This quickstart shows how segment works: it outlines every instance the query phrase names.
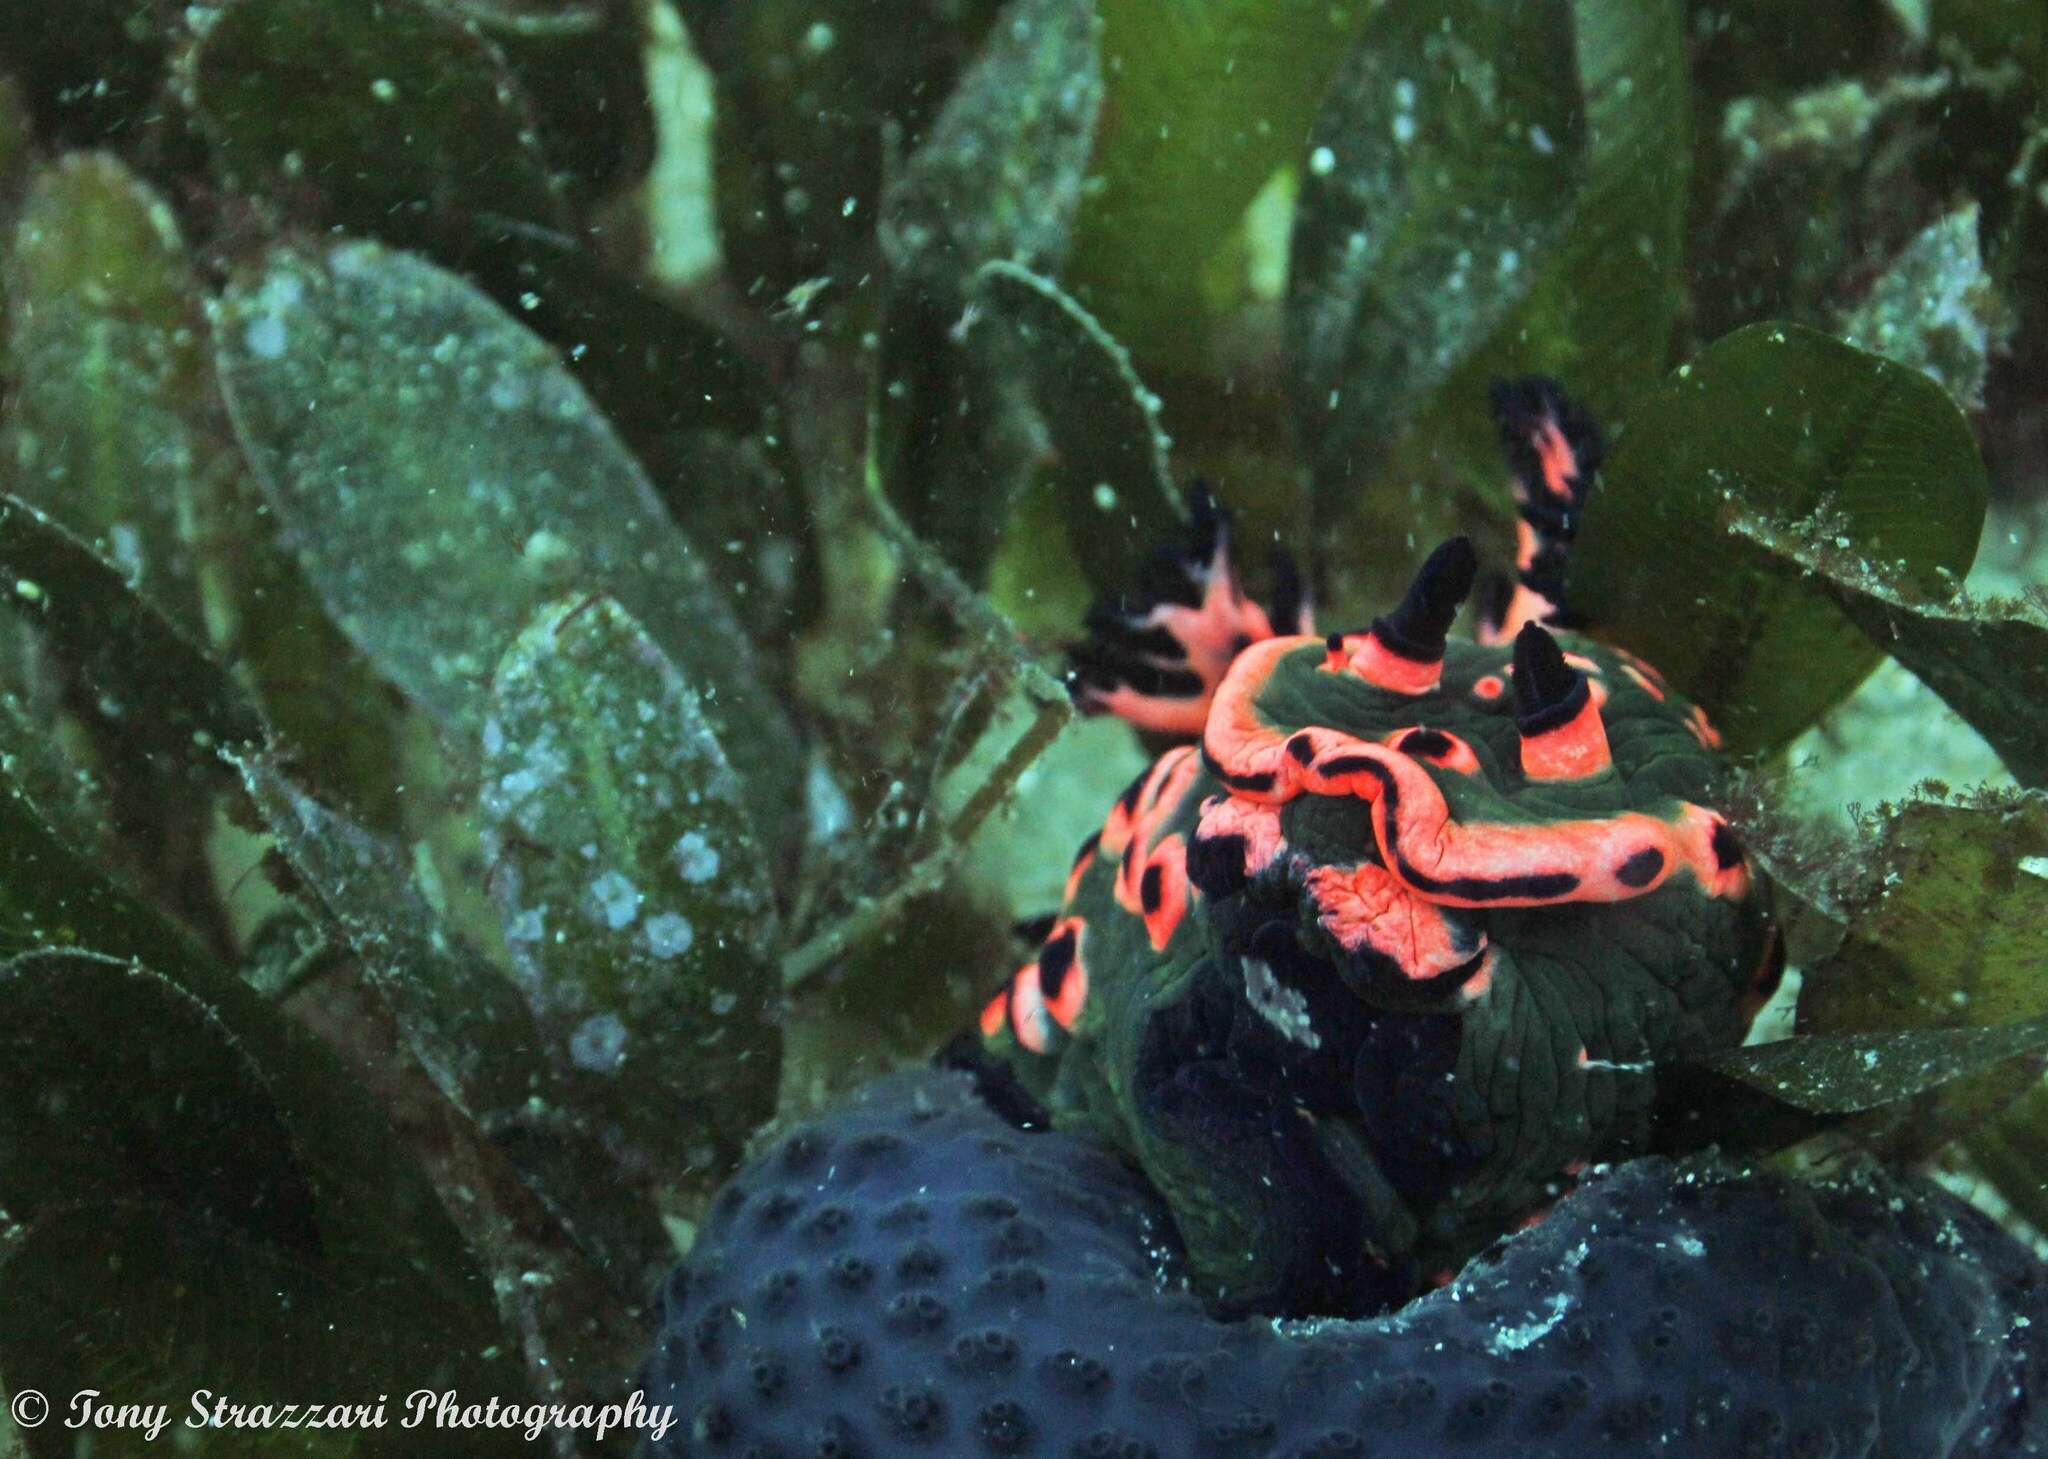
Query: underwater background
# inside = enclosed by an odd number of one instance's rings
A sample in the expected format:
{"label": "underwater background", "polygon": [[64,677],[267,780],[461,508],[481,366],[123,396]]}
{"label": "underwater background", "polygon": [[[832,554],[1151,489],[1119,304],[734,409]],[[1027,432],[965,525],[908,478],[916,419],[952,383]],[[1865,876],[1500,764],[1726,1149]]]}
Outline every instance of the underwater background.
{"label": "underwater background", "polygon": [[[974,1026],[1061,903],[1075,851],[1158,746],[1074,704],[1065,656],[1090,614],[1188,530],[1190,480],[1227,505],[1247,587],[1269,598],[1284,543],[1323,628],[1360,629],[1398,601],[1432,547],[1462,533],[1490,572],[1517,564],[1517,509],[1487,391],[1494,380],[1552,376],[1605,427],[1606,454],[1572,546],[1572,622],[1651,663],[1710,716],[1736,774],[1725,810],[1775,891],[1790,975],[1750,1040],[1710,1062],[1749,1155],[1800,1171],[1861,1155],[1928,1171],[2041,1249],[2048,1211],[2048,7],[2029,0],[1514,0],[0,0],[0,1389],[177,1402],[203,1388],[252,1404],[445,1389],[527,1403],[617,1402],[655,1338],[657,1289],[750,1149]],[[631,1453],[636,1434],[219,1430],[185,1453]],[[137,1435],[0,1422],[0,1453],[151,1452]]]}

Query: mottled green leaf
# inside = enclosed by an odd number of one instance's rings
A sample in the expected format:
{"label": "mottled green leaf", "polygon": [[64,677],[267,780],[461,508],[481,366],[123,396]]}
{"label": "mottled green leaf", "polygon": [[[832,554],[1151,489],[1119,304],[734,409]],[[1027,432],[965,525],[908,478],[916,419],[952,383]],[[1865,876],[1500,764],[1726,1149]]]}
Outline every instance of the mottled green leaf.
{"label": "mottled green leaf", "polygon": [[616,595],[706,690],[713,721],[727,734],[748,787],[773,811],[795,804],[799,773],[786,749],[794,732],[759,680],[750,648],[701,558],[666,516],[643,472],[549,350],[462,281],[413,256],[366,244],[342,244],[316,254],[283,248],[229,286],[217,321],[222,372],[236,426],[297,552],[337,622],[381,670],[463,737],[480,732],[490,672],[539,603],[579,586]]}
{"label": "mottled green leaf", "polygon": [[1287,313],[1297,412],[1325,521],[1364,465],[1377,464],[1412,414],[1507,317],[1571,222],[1586,176],[1586,131],[1570,0],[1478,9],[1443,0],[1381,10],[1340,70],[1313,128],[1292,246]]}
{"label": "mottled green leaf", "polygon": [[1818,1114],[1853,1114],[1883,1107],[2048,1048],[2048,1019],[2004,1026],[1914,1030],[1882,1034],[1802,1036],[1742,1048],[1710,1058],[1707,1065],[1800,1110]]}
{"label": "mottled green leaf", "polygon": [[389,1008],[417,1058],[444,1094],[482,1123],[504,1118],[551,1091],[547,1068],[536,1056],[533,1019],[512,981],[442,924],[413,884],[409,868],[399,851],[307,795],[265,754],[236,760],[247,790],[297,877],[315,898]]}
{"label": "mottled green leaf", "polygon": [[1782,745],[1867,674],[1880,655],[1819,589],[1773,567],[1768,556],[1732,531],[1738,517],[1760,515],[1791,522],[1821,510],[1846,541],[1917,591],[1932,594],[1966,570],[1975,551],[1986,497],[1985,473],[1968,426],[1942,388],[1917,373],[1799,326],[1765,323],[1743,329],[1710,346],[1640,404],[1594,491],[1576,551],[1570,588],[1572,605],[1604,635],[1656,663],[1686,694],[1707,706],[1734,749],[1759,750]]}
{"label": "mottled green leaf", "polygon": [[317,1250],[313,1195],[300,1155],[279,1116],[263,1073],[208,1006],[178,984],[138,964],[100,958],[31,956],[0,965],[0,1208],[24,1222],[52,1208],[87,1200],[152,1200],[207,1214],[248,1234],[310,1254]]}
{"label": "mottled green leaf", "polygon": [[981,56],[966,73],[922,142],[882,193],[879,237],[884,254],[899,276],[950,298],[979,265],[998,258],[1056,273],[1066,251],[1103,95],[1094,0],[1012,0],[997,18]]}
{"label": "mottled green leaf", "polygon": [[380,0],[375,6],[316,0],[233,0],[200,16],[191,45],[178,65],[177,90],[210,145],[212,163],[231,188],[272,195],[301,215],[411,245],[449,239],[481,213],[529,225],[563,226],[564,213],[522,94],[497,48],[474,27],[418,0]]}
{"label": "mottled green leaf", "polygon": [[1834,1033],[2013,1023],[2048,1016],[2048,981],[2040,976],[2043,950],[2048,948],[2048,791],[2024,795],[1984,797],[1967,805],[1917,801],[1881,812],[1869,829],[1874,838],[1855,858],[1860,884],[1840,909],[1848,931],[1841,945],[1827,961],[1807,970],[1798,1008],[1801,1031]]}
{"label": "mottled green leaf", "polygon": [[1848,341],[1929,376],[1966,408],[1982,410],[1989,352],[2003,333],[2003,311],[1980,255],[1978,232],[1979,207],[1972,201],[1924,228],[1893,260],[1855,307],[1840,314],[1839,328]]}
{"label": "mottled green leaf", "polygon": [[1838,946],[1806,970],[1798,1008],[1799,1037],[1746,1050],[1714,1066],[1800,1109],[1830,1113],[1861,1112],[1917,1096],[1909,1112],[1888,1111],[1883,1138],[1897,1154],[1925,1155],[1993,1117],[2040,1078],[2040,1054],[2048,1048],[2048,989],[2039,977],[2041,949],[2048,944],[2048,793],[1983,795],[1967,804],[1920,801],[1881,810],[1831,891],[1832,909],[1847,925]]}
{"label": "mottled green leaf", "polygon": [[1839,547],[1823,533],[1790,531],[1761,521],[1736,522],[1734,532],[1798,570],[1805,581],[1831,599],[1875,646],[1890,654],[1935,692],[1981,735],[2022,785],[2048,786],[2048,661],[2048,607],[2037,592],[2029,598],[1979,600],[1961,593],[1942,603],[1902,590],[1854,550]]}
{"label": "mottled green leaf", "polygon": [[1207,324],[1216,311],[1203,290],[1206,268],[1238,232],[1247,208],[1276,170],[1296,160],[1329,78],[1376,8],[1314,0],[1098,0],[1107,91],[1095,165],[1100,181],[1081,209],[1068,285],[1138,357],[1149,373],[1180,369],[1208,347]]}
{"label": "mottled green leaf", "polygon": [[509,1158],[522,1181],[623,1290],[634,1290],[668,1249],[647,1201],[628,1196],[615,1163],[581,1132],[576,1096],[545,1057],[534,1014],[514,982],[448,926],[423,897],[399,851],[305,794],[266,755],[237,761],[249,793],[292,868],[391,1015],[412,1053],[445,1097],[472,1118]]}
{"label": "mottled green leaf", "polygon": [[1013,329],[1046,434],[1056,492],[1074,555],[1097,591],[1124,591],[1149,551],[1176,536],[1182,512],[1167,460],[1170,442],[1159,426],[1159,399],[1144,387],[1124,350],[1092,316],[1051,282],[1011,263],[988,264],[976,278],[977,295],[996,320],[977,327]]}
{"label": "mottled green leaf", "polygon": [[83,676],[98,694],[97,711],[134,743],[175,761],[212,765],[217,748],[254,743],[263,737],[262,721],[239,683],[195,646],[155,608],[132,590],[119,572],[33,506],[11,497],[0,496],[0,580],[8,583],[15,609],[29,615],[50,641],[58,658]]}
{"label": "mottled green leaf", "polygon": [[202,428],[214,404],[200,296],[167,204],[110,155],[74,153],[43,172],[29,192],[6,261],[8,371],[15,381],[4,446],[17,492],[86,539],[190,634],[203,630],[194,537],[206,522],[221,463],[220,441]]}
{"label": "mottled green leaf", "polygon": [[552,1050],[625,1147],[698,1169],[723,1164],[772,1108],[781,1052],[772,1004],[779,991],[773,959],[775,920],[768,875],[738,783],[695,689],[640,625],[610,598],[571,598],[544,608],[499,663],[483,737],[483,786],[479,800],[509,947],[548,1033]]}

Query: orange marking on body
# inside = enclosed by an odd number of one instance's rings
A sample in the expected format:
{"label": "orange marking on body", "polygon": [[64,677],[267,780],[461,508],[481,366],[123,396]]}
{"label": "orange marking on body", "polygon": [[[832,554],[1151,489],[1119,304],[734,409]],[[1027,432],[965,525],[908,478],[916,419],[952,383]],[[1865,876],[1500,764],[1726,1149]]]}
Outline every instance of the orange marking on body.
{"label": "orange marking on body", "polygon": [[1478,968],[1462,986],[1459,991],[1460,1006],[1468,1007],[1483,999],[1490,991],[1496,964],[1496,951],[1488,946]]}
{"label": "orange marking on body", "polygon": [[1624,661],[1623,668],[1633,681],[1656,701],[1663,702],[1666,697],[1666,691],[1660,682],[1644,672],[1638,661]]}
{"label": "orange marking on body", "polygon": [[1041,997],[1050,1016],[1063,1029],[1072,1031],[1086,1003],[1090,981],[1084,958],[1085,919],[1070,917],[1057,922],[1046,940],[1046,946],[1071,935],[1071,957],[1054,996],[1045,998],[1045,977],[1041,962],[1038,982]]}
{"label": "orange marking on body", "polygon": [[1007,985],[984,1006],[979,1019],[980,1032],[985,1039],[995,1039],[1007,1023],[1009,989]]}
{"label": "orange marking on body", "polygon": [[1077,893],[1081,882],[1096,860],[1096,850],[1092,847],[1076,859],[1068,875],[1063,892],[1062,906],[1071,904]]}
{"label": "orange marking on body", "polygon": [[1381,866],[1370,862],[1351,867],[1320,865],[1308,871],[1307,888],[1320,913],[1319,922],[1348,951],[1370,948],[1394,961],[1408,979],[1424,982],[1469,962],[1480,947],[1468,941],[1462,945],[1440,907],[1416,895]]}
{"label": "orange marking on body", "polygon": [[1262,791],[1233,787],[1233,795],[1275,803],[1292,798],[1292,763],[1284,752],[1284,737],[1257,712],[1256,702],[1283,657],[1306,646],[1321,646],[1319,641],[1305,635],[1271,639],[1251,646],[1240,655],[1218,689],[1202,738],[1209,757],[1233,775],[1273,774],[1274,786]]}
{"label": "orange marking on body", "polygon": [[1514,1233],[1528,1230],[1541,1223],[1552,1211],[1555,1203],[1546,1203],[1532,1208],[1515,1220],[1510,1228]]}
{"label": "orange marking on body", "polygon": [[[1231,775],[1270,775],[1270,786],[1233,789],[1232,796],[1278,806],[1303,793],[1356,796],[1371,803],[1374,833],[1389,869],[1405,880],[1400,861],[1431,882],[1470,880],[1498,883],[1506,879],[1556,874],[1575,877],[1575,886],[1561,894],[1469,896],[1410,884],[1420,897],[1447,906],[1514,907],[1628,900],[1656,889],[1679,867],[1687,868],[1713,896],[1741,896],[1747,892],[1747,869],[1720,870],[1711,850],[1712,816],[1697,806],[1680,806],[1675,822],[1633,810],[1603,819],[1522,824],[1454,822],[1441,790],[1419,762],[1384,746],[1317,726],[1288,733],[1265,722],[1255,709],[1255,699],[1281,656],[1311,641],[1299,638],[1270,640],[1242,654],[1218,697],[1204,738],[1209,755]],[[1371,762],[1397,787],[1398,810],[1389,815],[1378,772],[1361,768],[1330,773],[1317,767],[1349,755]],[[1644,850],[1659,851],[1663,864],[1639,885],[1619,878],[1618,869]],[[1304,735],[1315,750],[1311,765],[1304,765],[1287,752],[1287,742]]]}
{"label": "orange marking on body", "polygon": [[1012,1031],[1020,1045],[1033,1054],[1044,1054],[1051,1044],[1052,1024],[1040,990],[1038,965],[1034,962],[1025,966],[1013,977],[1009,997],[1009,1014]]}
{"label": "orange marking on body", "polygon": [[1475,681],[1472,691],[1477,697],[1490,701],[1499,699],[1506,691],[1506,682],[1502,676],[1490,674],[1482,677]]}
{"label": "orange marking on body", "polygon": [[1281,854],[1284,844],[1278,809],[1272,805],[1248,800],[1234,795],[1209,796],[1201,808],[1196,834],[1202,840],[1235,836],[1242,838],[1245,848],[1243,870],[1247,878],[1258,875]]}
{"label": "orange marking on body", "polygon": [[1125,720],[1141,730],[1179,737],[1199,736],[1207,717],[1211,700],[1208,694],[1179,698],[1143,695],[1125,684],[1106,691],[1092,686],[1082,691],[1081,706],[1085,712],[1110,714]]}
{"label": "orange marking on body", "polygon": [[1526,571],[1532,566],[1540,549],[1541,543],[1532,525],[1524,519],[1518,519],[1516,525],[1516,550],[1515,561],[1518,571]]}
{"label": "orange marking on body", "polygon": [[1193,746],[1177,746],[1155,761],[1142,780],[1136,797],[1127,803],[1122,797],[1109,813],[1098,841],[1098,849],[1106,854],[1122,856],[1134,840],[1140,840],[1140,830],[1160,816],[1162,805],[1170,810],[1200,769],[1199,759]]}
{"label": "orange marking on body", "polygon": [[1436,690],[1441,678],[1441,660],[1418,662],[1393,651],[1381,643],[1376,635],[1369,633],[1360,635],[1347,635],[1344,641],[1349,650],[1348,669],[1379,689],[1407,696],[1418,696]]}
{"label": "orange marking on body", "polygon": [[1545,488],[1554,496],[1567,501],[1573,497],[1573,485],[1578,473],[1576,456],[1563,432],[1555,421],[1546,419],[1533,434],[1533,442],[1539,455]]}
{"label": "orange marking on body", "polygon": [[1665,678],[1655,666],[1638,656],[1625,650],[1615,649],[1617,653],[1627,667],[1635,673],[1639,680],[1647,680],[1654,687],[1653,692],[1660,701],[1664,696],[1663,690],[1667,687]]}
{"label": "orange marking on body", "polygon": [[1188,880],[1186,872],[1186,846],[1183,838],[1176,834],[1166,838],[1152,854],[1140,879],[1140,895],[1142,904],[1144,878],[1158,874],[1159,901],[1152,908],[1141,912],[1153,951],[1163,950],[1180,924],[1188,904]]}
{"label": "orange marking on body", "polygon": [[1695,737],[1704,748],[1716,750],[1722,746],[1722,737],[1711,723],[1701,707],[1694,705],[1689,712],[1687,723]]}
{"label": "orange marking on body", "polygon": [[1612,759],[1599,704],[1590,692],[1583,707],[1566,723],[1520,739],[1521,768],[1531,780],[1546,782],[1581,780],[1611,769]]}

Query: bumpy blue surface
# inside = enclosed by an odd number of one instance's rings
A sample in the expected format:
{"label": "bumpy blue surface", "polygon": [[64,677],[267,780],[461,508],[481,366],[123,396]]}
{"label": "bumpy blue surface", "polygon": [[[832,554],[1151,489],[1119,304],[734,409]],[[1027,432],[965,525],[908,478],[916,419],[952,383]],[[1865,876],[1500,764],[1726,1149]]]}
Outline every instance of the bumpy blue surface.
{"label": "bumpy blue surface", "polygon": [[1819,1187],[1705,1162],[1638,1161],[1593,1181],[1443,1289],[1384,1319],[1327,1323],[1219,1322],[1176,1285],[1172,1232],[1158,1199],[1117,1159],[1077,1137],[1017,1131],[983,1107],[962,1074],[921,1074],[891,1078],[754,1161],[728,1188],[663,1296],[662,1334],[643,1374],[650,1400],[673,1402],[682,1418],[660,1455],[803,1456],[1027,1455],[1109,1459],[1258,1456],[1542,1459],[1546,1456],[1896,1456],[1900,1459],[2048,1454],[2048,1283],[2033,1256],[1973,1211],[1931,1189],[1876,1177]]}

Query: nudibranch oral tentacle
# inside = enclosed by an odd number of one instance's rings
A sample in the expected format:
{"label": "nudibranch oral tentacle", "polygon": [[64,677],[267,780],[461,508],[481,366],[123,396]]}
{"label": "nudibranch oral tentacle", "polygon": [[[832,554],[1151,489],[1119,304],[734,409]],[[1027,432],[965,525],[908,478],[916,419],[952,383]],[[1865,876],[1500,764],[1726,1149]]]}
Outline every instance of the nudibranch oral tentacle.
{"label": "nudibranch oral tentacle", "polygon": [[1145,731],[1192,739],[1200,733],[1215,687],[1245,644],[1273,637],[1275,632],[1312,632],[1312,615],[1300,577],[1285,552],[1273,552],[1274,600],[1272,613],[1244,594],[1233,554],[1229,514],[1199,483],[1188,492],[1189,537],[1185,545],[1160,547],[1147,563],[1135,592],[1107,597],[1092,607],[1086,624],[1090,635],[1071,655],[1069,681],[1082,712],[1115,714]]}

